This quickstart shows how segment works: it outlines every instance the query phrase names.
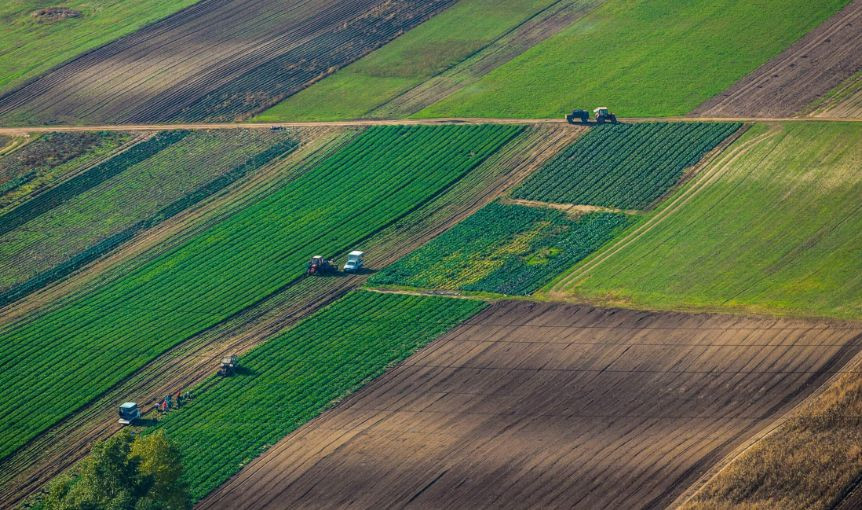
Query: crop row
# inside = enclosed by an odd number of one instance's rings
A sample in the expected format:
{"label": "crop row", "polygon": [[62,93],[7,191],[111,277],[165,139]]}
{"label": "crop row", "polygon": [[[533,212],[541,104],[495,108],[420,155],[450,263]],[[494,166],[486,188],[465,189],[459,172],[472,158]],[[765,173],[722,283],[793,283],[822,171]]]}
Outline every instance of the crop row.
{"label": "crop row", "polygon": [[572,265],[583,259],[611,238],[621,228],[630,223],[630,218],[624,214],[606,213],[593,213],[574,219],[557,210],[492,203],[424,246],[373,276],[368,283],[372,285],[392,285],[439,289],[458,289],[513,294],[529,294]]}
{"label": "crop row", "polygon": [[165,417],[159,424],[182,451],[185,473],[195,499],[201,498],[240,469],[242,464],[258,455],[267,447],[319,414],[331,403],[369,380],[382,374],[386,367],[405,358],[418,348],[480,311],[486,305],[478,301],[374,293],[358,291],[350,294],[310,317],[281,335],[242,357],[240,374],[232,378],[221,380],[212,379],[203,383],[206,390],[196,395],[189,405]]}
{"label": "crop row", "polygon": [[593,129],[549,162],[513,193],[515,198],[552,202],[602,206],[624,209],[646,209],[678,182],[686,169],[699,161],[702,157],[740,127],[739,123],[640,123],[602,126]]}
{"label": "crop row", "polygon": [[130,140],[130,134],[119,132],[61,132],[59,133],[47,133],[0,157],[0,214],[3,214],[20,203],[67,177],[69,173],[82,169],[108,154]]}
{"label": "crop row", "polygon": [[[48,269],[42,271],[22,282],[0,292],[0,308],[70,274],[80,268],[112,251],[142,231],[151,228],[202,201],[276,158],[292,152],[298,145],[296,141],[288,139],[276,144],[253,156],[246,161],[194,191],[176,200],[149,217],[119,231],[84,249],[71,257]],[[203,162],[208,170],[215,170],[212,159]]]}
{"label": "crop row", "polygon": [[117,166],[126,166],[125,170],[86,191],[80,193],[13,230],[0,236],[0,292],[36,278],[42,279],[60,266],[70,264],[85,252],[104,252],[97,246],[112,237],[156,215],[164,208],[216,180],[222,178],[258,154],[263,154],[283,140],[292,140],[292,133],[252,130],[194,131],[137,163],[127,166],[128,158],[123,152],[104,163],[112,166],[116,159],[122,160]]}
{"label": "crop row", "polygon": [[[0,374],[0,415],[4,416],[4,427],[0,433],[0,459],[20,445],[173,346],[291,284],[303,275],[307,258],[313,254],[333,255],[349,248],[442,192],[522,130],[516,126],[479,126],[389,126],[369,129],[341,150],[266,197],[237,212],[192,239],[103,288],[0,334],[0,356],[7,367]],[[26,407],[15,404],[22,399],[29,403]]]}

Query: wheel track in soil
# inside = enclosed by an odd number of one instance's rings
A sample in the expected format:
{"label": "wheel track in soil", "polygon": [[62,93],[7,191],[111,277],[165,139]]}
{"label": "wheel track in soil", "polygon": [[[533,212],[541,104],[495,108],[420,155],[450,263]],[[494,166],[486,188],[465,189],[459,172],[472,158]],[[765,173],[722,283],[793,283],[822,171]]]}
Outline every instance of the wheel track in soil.
{"label": "wheel track in soil", "polygon": [[[304,279],[286,287],[284,292],[267,298],[231,319],[204,332],[164,353],[130,378],[36,438],[0,463],[0,508],[11,508],[36,491],[50,479],[69,467],[86,454],[89,444],[114,434],[122,428],[114,421],[114,406],[117,401],[133,396],[140,402],[148,403],[158,396],[196,385],[211,375],[216,361],[228,353],[243,353],[264,342],[280,331],[363,284],[368,275],[357,275],[344,278]],[[411,228],[401,230],[393,226],[386,228],[369,241],[375,251],[386,255],[368,258],[369,267],[378,267],[391,263],[454,225],[520,182],[560,149],[585,131],[549,129],[540,126],[512,141],[483,163],[482,168],[507,165],[487,182],[481,177],[466,190],[453,189],[422,209]]]}

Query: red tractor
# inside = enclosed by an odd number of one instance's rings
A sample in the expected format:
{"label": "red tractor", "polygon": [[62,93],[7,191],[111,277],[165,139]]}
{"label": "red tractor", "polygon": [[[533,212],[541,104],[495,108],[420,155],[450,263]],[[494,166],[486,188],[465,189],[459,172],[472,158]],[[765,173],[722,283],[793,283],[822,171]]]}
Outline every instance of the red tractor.
{"label": "red tractor", "polygon": [[313,256],[307,265],[307,275],[321,275],[337,273],[338,270],[333,261],[325,259],[321,256]]}

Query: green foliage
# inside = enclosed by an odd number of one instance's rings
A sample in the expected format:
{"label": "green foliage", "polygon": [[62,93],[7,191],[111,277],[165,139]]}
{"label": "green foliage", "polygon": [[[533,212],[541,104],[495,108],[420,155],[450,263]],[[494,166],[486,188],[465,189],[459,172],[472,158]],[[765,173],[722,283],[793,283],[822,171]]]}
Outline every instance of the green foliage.
{"label": "green foliage", "polygon": [[[109,253],[142,231],[153,227],[225,188],[251,172],[270,162],[275,158],[291,152],[299,145],[294,140],[288,139],[275,144],[194,191],[186,195],[163,208],[150,217],[113,234],[60,263],[0,292],[0,307],[4,306],[50,284],[68,275],[87,264]],[[117,204],[124,208],[127,204]]]}
{"label": "green foliage", "polygon": [[419,113],[420,117],[561,117],[573,108],[606,105],[623,117],[683,115],[768,61],[847,4],[849,0],[825,0],[814,2],[806,0],[762,1],[738,0],[607,0],[604,4],[563,31],[492,71],[480,80]]}
{"label": "green foliage", "polygon": [[646,232],[609,255],[601,264],[560,280],[550,291],[555,294],[576,296],[598,302],[662,309],[672,308],[731,309],[747,312],[861,319],[862,313],[862,210],[859,203],[862,196],[862,125],[834,123],[756,125],[728,149],[674,196],[685,193],[688,197],[675,208],[659,209],[642,224]]}
{"label": "green foliage", "polygon": [[242,357],[240,373],[232,378],[207,381],[204,385],[213,385],[180,410],[170,413],[160,422],[160,426],[181,445],[188,479],[194,498],[200,499],[240,469],[242,465],[295,429],[316,416],[334,401],[353,391],[449,329],[479,312],[486,305],[478,301],[375,293],[358,291],[350,294],[315,314],[281,335]]}
{"label": "green foliage", "polygon": [[0,158],[0,216],[29,197],[41,191],[62,179],[69,173],[86,167],[131,139],[131,134],[119,132],[55,132],[42,135],[19,148]]}
{"label": "green foliage", "polygon": [[187,485],[181,480],[183,471],[179,450],[166,439],[162,431],[148,436],[132,438],[130,434],[124,433],[95,444],[90,455],[84,459],[75,474],[62,476],[50,484],[46,494],[33,508],[45,510],[183,510],[192,508]]}
{"label": "green foliage", "polygon": [[0,54],[0,93],[7,91],[68,60],[89,50],[96,48],[196,2],[196,0],[142,0],[131,2],[124,0],[69,0],[58,4],[80,12],[81,16],[49,22],[39,21],[33,16],[33,12],[42,7],[57,5],[39,0],[17,0],[9,2],[0,2],[0,18],[4,27],[0,34],[0,48],[4,49]]}
{"label": "green foliage", "polygon": [[361,118],[382,104],[463,60],[548,6],[552,0],[539,0],[526,2],[522,0],[461,0],[451,7],[363,58],[291,97],[257,116],[252,120],[261,122],[284,121],[311,121]]}
{"label": "green foliage", "polygon": [[95,166],[76,176],[40,194],[10,211],[0,217],[0,236],[42,214],[47,211],[115,176],[132,166],[150,157],[170,145],[188,135],[189,131],[165,131],[157,134],[150,139],[133,146],[119,155]]}
{"label": "green foliage", "polygon": [[601,126],[593,129],[547,163],[512,194],[516,198],[541,201],[612,207],[623,209],[646,209],[680,180],[686,167],[692,166],[741,125],[737,123],[639,123]]}
{"label": "green foliage", "polygon": [[588,214],[576,220],[557,210],[492,203],[447,232],[373,276],[368,283],[372,285],[393,285],[442,289],[456,289],[526,295],[536,290],[561,272],[593,252],[631,221],[626,215],[605,213]]}
{"label": "green foliage", "polygon": [[[441,193],[523,129],[517,126],[486,125],[482,126],[392,126],[368,129],[350,144],[284,186],[126,276],[58,308],[7,328],[0,336],[0,357],[9,364],[0,374],[0,390],[6,398],[0,401],[4,425],[0,433],[0,457],[4,457],[23,443],[176,344],[296,282],[304,274],[307,258],[315,253],[330,256],[344,251]],[[27,407],[16,405],[22,400],[29,402]]]}

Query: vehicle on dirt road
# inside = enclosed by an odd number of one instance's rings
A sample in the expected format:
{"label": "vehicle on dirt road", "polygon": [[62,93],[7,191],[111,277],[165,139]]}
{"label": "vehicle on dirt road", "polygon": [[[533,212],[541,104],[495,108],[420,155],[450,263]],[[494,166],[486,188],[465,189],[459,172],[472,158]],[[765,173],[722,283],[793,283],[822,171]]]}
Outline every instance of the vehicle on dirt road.
{"label": "vehicle on dirt road", "polygon": [[356,250],[349,252],[347,261],[343,267],[343,271],[348,273],[360,271],[363,267],[363,260],[364,252]]}
{"label": "vehicle on dirt road", "polygon": [[118,410],[119,418],[118,423],[125,425],[133,425],[141,416],[140,408],[138,406],[136,402],[126,402],[120,405]]}
{"label": "vehicle on dirt road", "polygon": [[614,124],[618,123],[617,118],[615,114],[611,113],[607,107],[597,107],[594,111],[596,123],[599,124],[604,124],[605,122],[609,122]]}
{"label": "vehicle on dirt road", "polygon": [[222,358],[220,364],[218,375],[224,377],[229,377],[235,374],[236,370],[238,366],[238,357],[235,355],[231,355]]}
{"label": "vehicle on dirt road", "polygon": [[590,114],[587,110],[579,109],[574,109],[571,113],[566,115],[565,120],[570,124],[576,124],[576,118],[581,124],[585,124],[589,123]]}
{"label": "vehicle on dirt road", "polygon": [[308,262],[307,269],[307,275],[320,275],[338,273],[337,267],[332,260],[324,259],[322,256],[316,255]]}

